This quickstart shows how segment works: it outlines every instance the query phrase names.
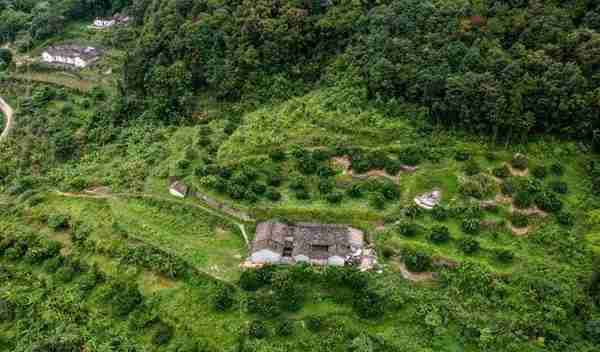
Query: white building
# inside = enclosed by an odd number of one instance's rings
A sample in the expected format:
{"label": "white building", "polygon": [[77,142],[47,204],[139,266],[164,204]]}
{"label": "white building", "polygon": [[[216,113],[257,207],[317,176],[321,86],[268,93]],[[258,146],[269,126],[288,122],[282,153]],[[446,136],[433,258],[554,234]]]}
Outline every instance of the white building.
{"label": "white building", "polygon": [[48,63],[65,65],[80,68],[86,67],[100,58],[100,51],[93,47],[83,47],[75,45],[61,45],[57,46],[53,46],[46,49],[42,54],[42,61]]}

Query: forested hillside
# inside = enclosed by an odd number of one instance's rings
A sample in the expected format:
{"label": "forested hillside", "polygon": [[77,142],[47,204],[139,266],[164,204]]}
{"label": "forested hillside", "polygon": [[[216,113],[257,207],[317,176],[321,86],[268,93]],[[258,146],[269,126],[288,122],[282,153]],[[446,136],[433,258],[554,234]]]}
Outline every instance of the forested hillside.
{"label": "forested hillside", "polygon": [[546,1],[511,1],[493,0],[471,1],[421,1],[417,0],[379,1],[260,1],[146,1],[136,6],[136,15],[145,18],[140,40],[126,62],[124,86],[130,100],[144,99],[146,110],[163,119],[187,110],[186,98],[195,92],[210,92],[224,99],[269,98],[283,90],[297,94],[308,87],[333,80],[348,79],[367,90],[370,98],[390,104],[409,103],[427,107],[432,121],[491,135],[500,140],[521,140],[539,131],[594,141],[598,128],[600,94],[597,76],[600,62],[598,58],[600,5],[592,0]]}
{"label": "forested hillside", "polygon": [[[589,0],[0,0],[0,97],[4,101],[0,113],[0,315],[0,351],[23,352],[135,351],[166,352],[338,352],[485,352],[600,351],[600,15],[600,1]],[[364,232],[364,266],[349,255],[340,267],[302,264],[269,266],[252,260],[261,223],[272,221],[282,224],[337,224]]]}

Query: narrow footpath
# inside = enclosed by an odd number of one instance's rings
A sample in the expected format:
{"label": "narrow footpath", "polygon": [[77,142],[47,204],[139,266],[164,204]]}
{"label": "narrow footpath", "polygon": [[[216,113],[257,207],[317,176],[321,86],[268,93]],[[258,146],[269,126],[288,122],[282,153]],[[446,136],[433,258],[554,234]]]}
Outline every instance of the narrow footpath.
{"label": "narrow footpath", "polygon": [[2,132],[2,134],[0,134],[0,141],[4,140],[7,137],[11,130],[13,125],[13,117],[14,111],[0,96],[0,110],[4,116],[5,122],[5,126]]}

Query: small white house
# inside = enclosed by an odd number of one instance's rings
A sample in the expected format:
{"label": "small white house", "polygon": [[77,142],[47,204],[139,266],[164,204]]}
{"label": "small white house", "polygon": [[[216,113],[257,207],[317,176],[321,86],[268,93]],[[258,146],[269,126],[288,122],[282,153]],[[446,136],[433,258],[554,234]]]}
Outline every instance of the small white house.
{"label": "small white house", "polygon": [[129,16],[117,14],[109,18],[96,18],[93,22],[93,24],[89,27],[93,29],[105,29],[110,28],[117,25],[125,25],[131,21],[131,19]]}
{"label": "small white house", "polygon": [[179,181],[174,181],[169,188],[169,193],[175,197],[184,198],[186,197],[188,192],[188,188],[183,182]]}
{"label": "small white house", "polygon": [[100,51],[93,47],[83,47],[75,45],[61,45],[57,46],[53,46],[46,49],[42,54],[42,61],[47,63],[65,65],[78,68],[85,68],[100,58]]}
{"label": "small white house", "polygon": [[93,26],[99,28],[108,28],[113,26],[117,22],[113,19],[97,19],[93,21]]}

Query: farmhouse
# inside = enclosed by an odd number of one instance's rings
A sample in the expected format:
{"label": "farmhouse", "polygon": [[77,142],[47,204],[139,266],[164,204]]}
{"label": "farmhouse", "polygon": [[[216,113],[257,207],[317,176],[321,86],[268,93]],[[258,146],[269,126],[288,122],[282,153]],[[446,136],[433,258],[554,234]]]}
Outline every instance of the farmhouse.
{"label": "farmhouse", "polygon": [[176,180],[171,183],[171,184],[169,188],[169,193],[175,197],[184,198],[187,196],[188,192],[188,187],[183,182]]}
{"label": "farmhouse", "polygon": [[128,16],[119,14],[117,14],[109,18],[96,18],[93,23],[91,27],[97,29],[104,29],[112,27],[116,25],[121,25],[126,24],[132,19]]}
{"label": "farmhouse", "polygon": [[291,225],[270,221],[258,223],[255,238],[252,245],[250,262],[257,263],[290,264],[303,262],[320,265],[332,265],[341,266],[351,262],[356,262],[360,263],[360,259],[355,260],[362,255],[363,242],[364,238],[363,232],[357,229],[342,225],[303,223]]}
{"label": "farmhouse", "polygon": [[93,47],[85,47],[74,45],[60,45],[47,48],[42,54],[42,58],[43,62],[54,64],[64,65],[72,67],[81,68],[86,67],[100,58],[100,51]]}

